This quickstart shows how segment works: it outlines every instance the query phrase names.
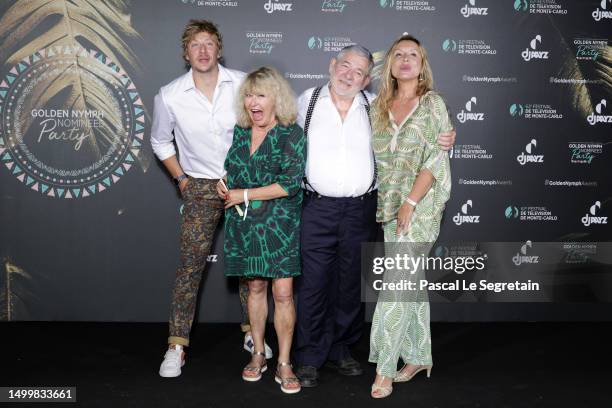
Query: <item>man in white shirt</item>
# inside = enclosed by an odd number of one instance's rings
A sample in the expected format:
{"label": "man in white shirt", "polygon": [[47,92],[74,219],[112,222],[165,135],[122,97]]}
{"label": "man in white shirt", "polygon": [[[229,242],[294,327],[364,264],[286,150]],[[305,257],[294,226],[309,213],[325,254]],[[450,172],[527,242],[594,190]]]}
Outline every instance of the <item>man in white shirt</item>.
{"label": "man in white shirt", "polygon": [[[216,183],[225,174],[224,162],[233,137],[233,130],[236,120],[234,109],[235,97],[245,76],[243,72],[225,68],[219,63],[222,47],[222,36],[214,24],[205,20],[191,20],[184,30],[182,38],[183,55],[190,68],[188,72],[161,88],[155,99],[154,115],[151,138],[153,150],[176,182],[184,201],[180,238],[180,264],[176,274],[169,326],[169,348],[166,353],[159,372],[162,377],[175,377],[180,375],[184,360],[183,347],[189,346],[189,336],[194,315],[199,286],[216,228],[225,205],[216,192]],[[173,141],[175,141],[179,152],[178,159]]]}
{"label": "man in white shirt", "polygon": [[[370,103],[375,96],[362,90],[369,84],[373,60],[371,53],[359,44],[344,48],[329,64],[330,81],[326,86],[306,90],[298,99],[298,122],[305,130],[308,146],[305,185],[305,198],[302,210],[301,232],[302,275],[297,282],[296,360],[299,366],[297,373],[303,387],[315,387],[318,381],[318,369],[328,361],[341,374],[350,376],[363,374],[360,364],[352,358],[349,349],[360,339],[364,317],[361,303],[360,272],[361,242],[373,241],[376,228],[375,216],[377,199],[375,165],[371,143],[371,128],[368,116]],[[447,150],[454,142],[454,134],[440,135],[440,144]]]}

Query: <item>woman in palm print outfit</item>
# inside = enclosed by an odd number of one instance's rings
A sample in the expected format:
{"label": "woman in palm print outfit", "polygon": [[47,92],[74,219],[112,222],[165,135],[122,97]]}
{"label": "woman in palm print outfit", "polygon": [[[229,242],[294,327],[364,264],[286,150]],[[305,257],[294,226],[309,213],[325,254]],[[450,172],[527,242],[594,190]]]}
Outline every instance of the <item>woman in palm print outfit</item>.
{"label": "woman in palm print outfit", "polygon": [[[442,98],[432,90],[433,80],[425,49],[415,37],[404,34],[393,43],[386,55],[382,75],[380,92],[373,105],[373,146],[376,156],[379,180],[377,222],[382,222],[387,256],[392,256],[399,250],[412,256],[427,255],[438,235],[444,206],[450,195],[450,170],[448,154],[440,149],[435,140],[439,133],[451,130],[451,122]],[[422,370],[430,371],[432,364],[429,322],[429,307],[426,291],[380,292],[374,315],[371,332],[370,361],[377,364],[377,374],[372,389],[372,398],[384,398],[392,392],[392,382],[405,382]],[[421,269],[412,275],[386,271],[384,280],[391,281],[402,279],[417,280],[424,275]],[[406,365],[397,373],[397,365],[400,357]]]}

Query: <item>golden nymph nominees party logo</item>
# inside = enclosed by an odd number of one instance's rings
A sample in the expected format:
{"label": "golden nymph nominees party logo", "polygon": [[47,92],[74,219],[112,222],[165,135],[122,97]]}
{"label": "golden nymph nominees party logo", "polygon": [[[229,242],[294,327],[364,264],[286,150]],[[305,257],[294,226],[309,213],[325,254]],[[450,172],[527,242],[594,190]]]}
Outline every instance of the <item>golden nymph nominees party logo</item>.
{"label": "golden nymph nominees party logo", "polygon": [[133,83],[125,71],[100,52],[87,50],[78,46],[54,46],[39,50],[12,67],[0,81],[0,162],[9,172],[30,189],[49,197],[70,198],[88,197],[112,187],[136,162],[144,136],[145,116],[142,101]]}

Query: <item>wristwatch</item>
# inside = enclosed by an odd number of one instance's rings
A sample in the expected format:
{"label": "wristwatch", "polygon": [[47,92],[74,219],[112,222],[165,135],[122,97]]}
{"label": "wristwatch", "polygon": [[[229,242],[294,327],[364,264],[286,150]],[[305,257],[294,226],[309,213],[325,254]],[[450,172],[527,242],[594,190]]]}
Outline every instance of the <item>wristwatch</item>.
{"label": "wristwatch", "polygon": [[188,176],[184,174],[181,174],[176,177],[174,177],[174,181],[175,180],[177,184],[180,184],[180,182],[188,178]]}

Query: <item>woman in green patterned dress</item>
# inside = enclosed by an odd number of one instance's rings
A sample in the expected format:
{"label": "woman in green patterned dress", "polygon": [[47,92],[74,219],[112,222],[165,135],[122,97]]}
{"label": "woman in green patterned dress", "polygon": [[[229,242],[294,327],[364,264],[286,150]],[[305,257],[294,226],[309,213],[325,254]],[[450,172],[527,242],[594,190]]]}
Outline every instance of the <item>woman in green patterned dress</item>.
{"label": "woman in green patterned dress", "polygon": [[264,334],[267,315],[267,292],[268,280],[272,279],[272,292],[275,304],[274,323],[279,343],[279,355],[275,378],[284,393],[300,392],[300,383],[293,373],[289,356],[295,321],[295,310],[293,300],[293,277],[300,274],[299,236],[302,195],[300,188],[305,166],[306,152],[303,131],[295,122],[297,115],[295,99],[289,85],[275,69],[264,67],[249,73],[239,91],[237,111],[237,120],[232,143],[225,162],[227,190],[220,180],[217,187],[219,194],[225,201],[225,224],[224,259],[226,275],[248,278],[249,294],[247,304],[254,344],[251,362],[243,369],[242,376],[245,381],[258,381],[267,369],[264,348]]}
{"label": "woman in green patterned dress", "polygon": [[[436,141],[437,135],[452,128],[445,104],[440,96],[432,90],[433,83],[432,74],[425,49],[416,38],[405,33],[394,42],[386,54],[381,76],[380,92],[373,105],[373,146],[377,160],[379,182],[377,220],[383,224],[386,255],[394,257],[398,251],[413,257],[427,256],[438,235],[445,203],[450,197],[451,180],[448,154],[440,149]],[[370,394],[375,398],[384,398],[392,392],[392,383],[409,381],[418,371],[427,370],[428,377],[432,366],[429,308],[426,290],[419,291],[416,284],[417,290],[380,292],[373,318],[369,361],[377,364],[377,374]],[[423,269],[412,274],[402,271],[386,270],[382,283],[406,279],[418,282],[423,276]],[[398,373],[397,366],[400,357],[405,365]]]}

